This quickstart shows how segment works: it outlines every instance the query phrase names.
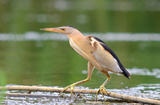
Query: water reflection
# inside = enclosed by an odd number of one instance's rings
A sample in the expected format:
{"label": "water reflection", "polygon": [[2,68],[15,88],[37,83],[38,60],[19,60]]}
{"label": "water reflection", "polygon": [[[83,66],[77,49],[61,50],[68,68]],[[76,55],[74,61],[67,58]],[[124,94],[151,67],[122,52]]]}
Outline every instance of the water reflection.
{"label": "water reflection", "polygon": [[[47,92],[32,92],[28,98],[26,99],[27,98],[20,96],[22,97],[15,97],[9,96],[7,97],[5,102],[2,103],[11,105],[20,104],[37,104],[41,105],[41,104],[45,105],[52,104],[66,104],[64,105],[73,104],[103,104],[109,102],[110,102],[110,104],[122,105],[126,104],[128,105],[129,103],[124,103],[126,102],[120,101],[120,100],[105,96],[103,97],[102,95],[98,95],[98,100],[100,101],[95,101],[95,95],[89,94],[75,94],[71,97],[70,98],[70,94],[66,94],[62,97],[59,96],[59,93],[53,92],[55,93]],[[108,89],[108,91],[109,91],[122,94],[131,95],[139,97],[151,98],[155,99],[159,99],[160,87],[160,85],[158,84],[142,84],[135,87],[134,87],[127,89]],[[83,88],[84,90],[84,87],[76,87],[79,88]],[[134,103],[130,103],[131,104],[133,104]]]}
{"label": "water reflection", "polygon": [[159,13],[160,11],[160,2],[156,0],[141,0],[140,2],[135,0],[134,1],[122,0],[108,1],[110,0],[98,0],[100,1],[93,0],[92,2],[89,0],[76,1],[72,0],[44,0],[46,1],[41,0],[37,1],[27,0],[0,0],[0,21],[1,25],[0,28],[0,32],[6,33],[11,32],[18,33],[22,33],[30,31],[37,31],[44,26],[46,27],[50,27],[68,25],[73,25],[79,29],[83,32],[145,32],[149,32],[156,33],[160,32],[159,30],[160,22],[158,21],[160,17]]}
{"label": "water reflection", "polygon": [[[40,85],[38,84],[46,85],[65,86],[76,81],[86,78],[86,74],[81,72],[86,71],[87,67],[87,62],[80,56],[70,47],[68,42],[64,41],[48,40],[42,41],[36,40],[38,41],[10,41],[0,42],[0,46],[1,50],[0,56],[1,60],[0,59],[1,70],[6,74],[7,80],[6,79],[7,84],[11,84]],[[127,86],[132,87],[142,83],[158,83],[159,79],[158,77],[159,69],[155,69],[160,67],[159,62],[158,62],[160,58],[159,54],[160,50],[159,42],[110,42],[106,42],[117,54],[123,63],[127,68],[131,68],[136,67],[141,69],[129,69],[133,75],[131,79],[132,80],[128,80],[122,76],[118,76],[112,73],[112,78],[113,78],[111,83],[109,83],[108,88],[123,88]],[[100,73],[95,69],[92,80],[83,85],[92,88],[96,88],[105,80],[105,76]],[[116,85],[120,82],[116,80],[121,80],[122,85]],[[146,70],[140,68],[148,68]]]}
{"label": "water reflection", "polygon": [[[160,41],[160,34],[156,33],[152,34],[153,33],[134,33],[136,34],[130,33],[82,33],[85,35],[92,35],[101,39],[105,41]],[[67,36],[65,35],[58,34],[54,33],[45,33],[41,34],[43,33],[32,32],[28,32],[24,34],[2,34],[1,32],[0,37],[0,41],[35,41],[40,40],[38,41],[49,40],[55,40],[62,41],[60,40],[64,41],[68,40]]]}

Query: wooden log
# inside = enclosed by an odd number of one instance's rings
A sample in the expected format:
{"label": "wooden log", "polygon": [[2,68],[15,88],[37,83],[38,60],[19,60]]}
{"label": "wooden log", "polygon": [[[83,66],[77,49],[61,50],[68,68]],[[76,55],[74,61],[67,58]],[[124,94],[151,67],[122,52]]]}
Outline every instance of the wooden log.
{"label": "wooden log", "polygon": [[[33,91],[39,91],[54,92],[60,92],[64,89],[62,88],[47,87],[45,86],[3,86],[5,87],[0,87],[0,90],[18,90]],[[160,104],[160,100],[151,99],[138,97],[134,96],[125,95],[112,92],[106,92],[108,93],[104,93],[104,95],[116,98],[122,99],[128,101],[145,103],[152,104]],[[95,94],[97,93],[97,89],[75,89],[74,88],[73,93],[77,93],[90,94]],[[69,89],[64,92],[66,93],[70,93],[71,91],[71,89]]]}

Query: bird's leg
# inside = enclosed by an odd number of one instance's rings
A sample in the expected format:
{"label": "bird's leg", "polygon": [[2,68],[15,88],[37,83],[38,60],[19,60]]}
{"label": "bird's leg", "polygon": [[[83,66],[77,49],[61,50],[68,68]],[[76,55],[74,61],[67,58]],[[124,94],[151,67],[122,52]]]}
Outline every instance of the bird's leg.
{"label": "bird's leg", "polygon": [[78,85],[79,85],[88,81],[91,79],[92,73],[94,69],[94,65],[92,65],[89,61],[88,64],[88,77],[85,79],[74,83],[64,88],[62,92],[61,93],[65,91],[69,88],[71,88],[71,94],[72,96],[72,92],[75,86]]}
{"label": "bird's leg", "polygon": [[105,86],[110,79],[110,74],[109,76],[108,72],[104,71],[100,71],[103,73],[107,76],[107,78],[104,82],[100,87],[97,92],[96,96],[96,100],[97,100],[97,96],[99,92],[100,93],[103,95],[107,93],[107,91],[105,87]]}

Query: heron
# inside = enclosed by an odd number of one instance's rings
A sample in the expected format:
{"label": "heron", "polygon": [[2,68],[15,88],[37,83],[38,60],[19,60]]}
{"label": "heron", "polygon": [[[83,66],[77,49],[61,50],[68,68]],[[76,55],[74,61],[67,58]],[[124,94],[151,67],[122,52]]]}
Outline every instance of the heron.
{"label": "heron", "polygon": [[89,35],[87,36],[83,35],[79,30],[71,26],[60,26],[62,27],[50,28],[41,28],[41,30],[46,31],[55,32],[67,35],[67,36],[69,39],[70,46],[79,54],[85,59],[88,61],[88,75],[86,79],[76,82],[64,88],[63,92],[70,88],[72,93],[75,86],[82,84],[90,80],[91,80],[92,74],[92,73],[95,68],[105,75],[106,75],[107,78],[99,88],[97,92],[98,93],[102,93],[102,94],[107,92],[105,86],[111,78],[109,74],[109,72],[112,72],[117,74],[121,74],[128,78],[130,77],[130,74],[125,68],[120,61],[116,54],[100,39],[94,36]]}

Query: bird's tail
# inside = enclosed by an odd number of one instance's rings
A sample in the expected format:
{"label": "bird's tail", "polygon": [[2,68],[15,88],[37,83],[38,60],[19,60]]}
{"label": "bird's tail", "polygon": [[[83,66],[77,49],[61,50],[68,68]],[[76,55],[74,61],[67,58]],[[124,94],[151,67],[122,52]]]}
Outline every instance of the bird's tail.
{"label": "bird's tail", "polygon": [[130,74],[124,67],[123,70],[122,74],[129,79],[130,78]]}

